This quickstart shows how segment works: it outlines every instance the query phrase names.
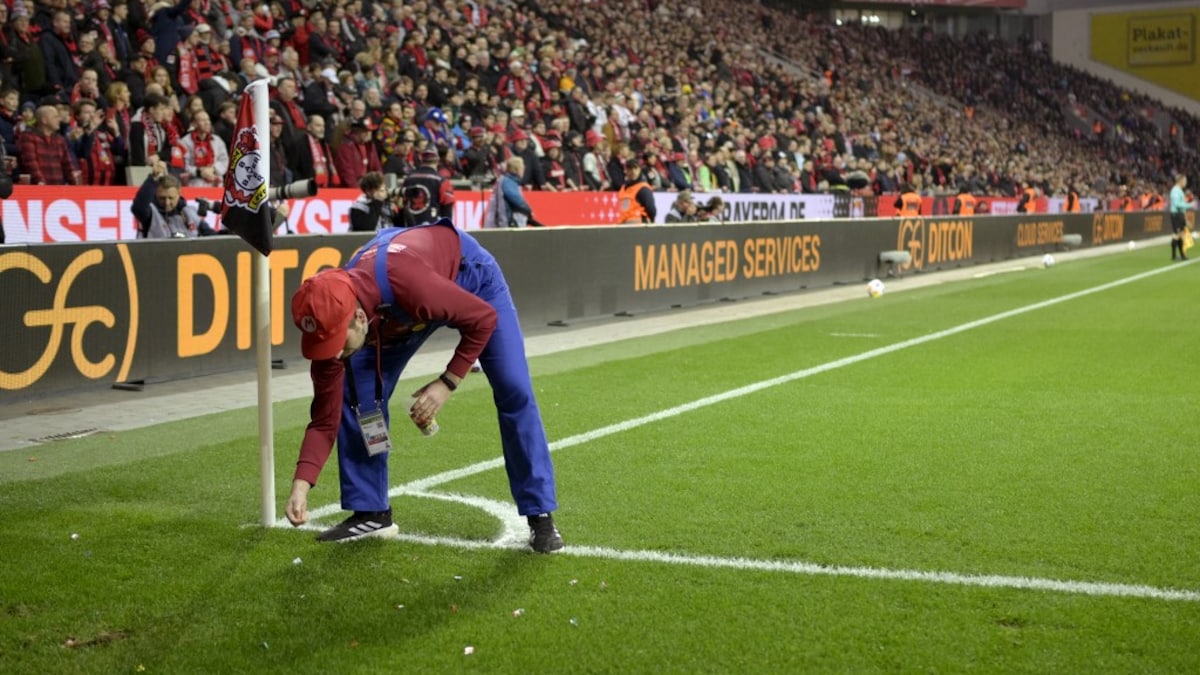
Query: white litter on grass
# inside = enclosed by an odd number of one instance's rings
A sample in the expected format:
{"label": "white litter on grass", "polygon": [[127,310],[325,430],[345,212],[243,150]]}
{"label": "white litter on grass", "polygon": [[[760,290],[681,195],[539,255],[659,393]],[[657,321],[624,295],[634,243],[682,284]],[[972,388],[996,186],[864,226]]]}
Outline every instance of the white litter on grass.
{"label": "white litter on grass", "polygon": [[72,540],[78,540],[81,536],[77,533],[71,533],[70,538]]}
{"label": "white litter on grass", "polygon": [[302,564],[302,559],[299,557],[297,557],[293,559],[292,564],[294,565],[298,565]]}
{"label": "white litter on grass", "polygon": [[474,652],[474,647],[469,645],[465,646],[463,651],[464,655],[472,655]]}

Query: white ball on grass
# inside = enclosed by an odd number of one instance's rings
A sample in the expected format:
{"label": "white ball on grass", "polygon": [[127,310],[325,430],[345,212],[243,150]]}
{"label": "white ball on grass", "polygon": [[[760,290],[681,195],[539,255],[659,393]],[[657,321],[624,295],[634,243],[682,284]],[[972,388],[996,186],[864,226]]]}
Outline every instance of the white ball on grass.
{"label": "white ball on grass", "polygon": [[873,298],[877,298],[883,295],[886,289],[884,283],[878,279],[873,279],[868,282],[867,290],[869,297]]}
{"label": "white ball on grass", "polygon": [[1042,263],[1045,268],[1052,267],[1056,262],[1052,254],[1047,253],[1043,256]]}

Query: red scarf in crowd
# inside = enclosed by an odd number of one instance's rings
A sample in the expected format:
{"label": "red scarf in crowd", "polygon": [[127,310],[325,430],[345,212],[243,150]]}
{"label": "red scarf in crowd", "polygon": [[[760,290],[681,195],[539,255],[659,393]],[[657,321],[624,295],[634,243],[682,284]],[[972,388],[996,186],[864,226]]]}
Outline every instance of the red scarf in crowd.
{"label": "red scarf in crowd", "polygon": [[302,130],[307,128],[306,118],[299,106],[292,100],[283,104],[291,119],[294,128]]}
{"label": "red scarf in crowd", "polygon": [[321,142],[311,134],[306,134],[313,160],[314,178],[318,187],[332,187],[337,184],[336,169],[330,161]]}
{"label": "red scarf in crowd", "polygon": [[93,133],[93,139],[89,155],[86,159],[86,165],[82,168],[86,182],[90,185],[115,185],[116,165],[112,150],[113,137],[108,129],[99,126]]}
{"label": "red scarf in crowd", "polygon": [[197,132],[193,132],[192,136],[194,151],[194,165],[198,168],[213,166],[215,162],[215,157],[213,149],[211,134],[201,134]]}

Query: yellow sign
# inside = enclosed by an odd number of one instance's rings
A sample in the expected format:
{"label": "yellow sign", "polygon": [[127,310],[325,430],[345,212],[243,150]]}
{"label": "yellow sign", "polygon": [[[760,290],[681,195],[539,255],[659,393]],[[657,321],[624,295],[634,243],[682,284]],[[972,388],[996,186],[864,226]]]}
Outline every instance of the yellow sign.
{"label": "yellow sign", "polygon": [[1200,65],[1196,57],[1196,30],[1200,20],[1200,10],[1177,10],[1096,14],[1091,15],[1091,58],[1095,61],[1194,99],[1200,100]]}
{"label": "yellow sign", "polygon": [[1192,64],[1194,60],[1195,40],[1195,18],[1192,14],[1140,18],[1132,17],[1128,18],[1127,37],[1127,65],[1132,66]]}

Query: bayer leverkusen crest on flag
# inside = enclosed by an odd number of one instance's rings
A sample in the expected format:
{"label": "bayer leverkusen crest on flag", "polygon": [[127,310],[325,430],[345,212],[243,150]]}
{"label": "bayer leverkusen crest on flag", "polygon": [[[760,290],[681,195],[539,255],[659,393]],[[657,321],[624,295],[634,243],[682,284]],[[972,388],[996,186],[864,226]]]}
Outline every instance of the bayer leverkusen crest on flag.
{"label": "bayer leverkusen crest on flag", "polygon": [[237,123],[229,152],[229,166],[224,182],[222,222],[227,229],[238,235],[264,255],[270,255],[273,245],[272,209],[267,201],[269,172],[262,155],[260,141],[254,119],[252,94],[248,91],[243,94],[239,109]]}

